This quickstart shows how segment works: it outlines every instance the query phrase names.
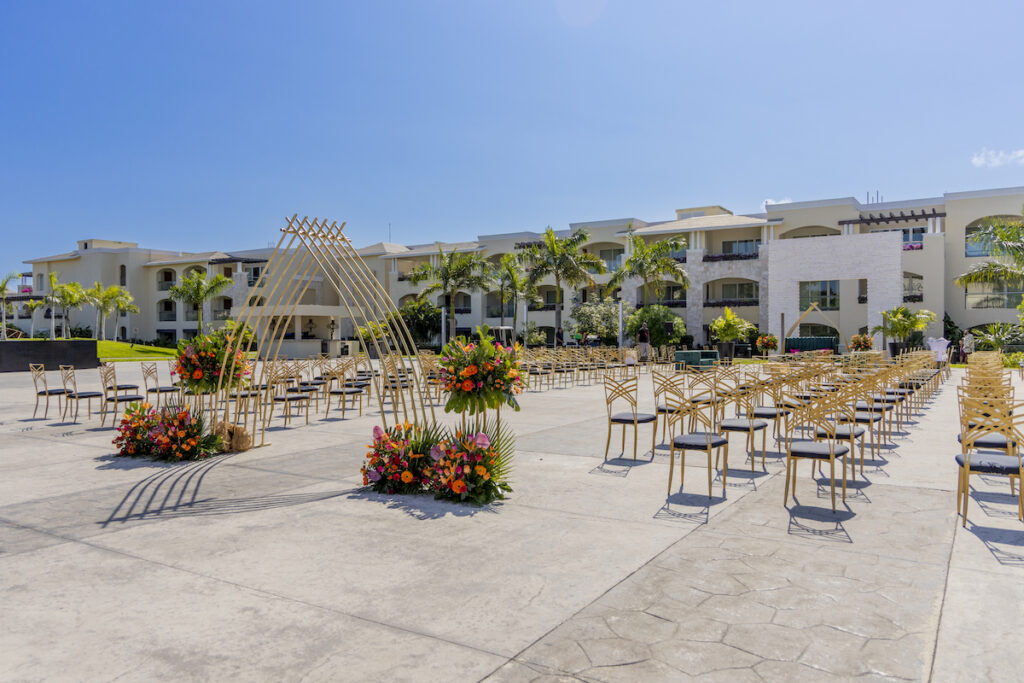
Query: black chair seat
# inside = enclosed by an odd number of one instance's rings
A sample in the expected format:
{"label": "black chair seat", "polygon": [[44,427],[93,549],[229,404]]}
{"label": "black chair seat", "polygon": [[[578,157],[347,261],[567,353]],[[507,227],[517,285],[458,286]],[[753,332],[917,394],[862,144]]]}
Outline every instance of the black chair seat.
{"label": "black chair seat", "polygon": [[294,387],[289,387],[285,390],[289,393],[306,393],[315,392],[319,389],[319,385],[303,384]]}
{"label": "black chair seat", "polygon": [[117,395],[106,397],[105,401],[109,403],[130,402],[139,402],[144,401],[144,397],[140,395]]}
{"label": "black chair seat", "polygon": [[[852,424],[840,424],[835,427],[834,432],[835,438],[844,439],[850,439],[852,433],[852,437],[857,438],[861,437],[865,432],[865,428]],[[825,430],[819,428],[816,432],[816,436],[822,438],[830,436]]]}
{"label": "black chair seat", "polygon": [[309,394],[299,393],[292,393],[284,396],[275,396],[273,400],[276,402],[284,402],[307,401],[310,399]]}
{"label": "black chair seat", "polygon": [[76,399],[91,398],[98,398],[103,396],[102,392],[88,391],[83,392],[66,392],[66,396],[70,398]]}
{"label": "black chair seat", "polygon": [[890,411],[893,409],[893,405],[888,403],[880,403],[882,404],[875,403],[869,404],[863,401],[858,401],[855,406],[857,411],[868,411],[881,412]]}
{"label": "black chair seat", "polygon": [[364,393],[363,389],[359,388],[351,387],[345,388],[339,388],[330,390],[329,394],[336,395],[355,395]]}
{"label": "black chair seat", "polygon": [[[989,433],[973,441],[976,448],[985,448],[1006,450],[1007,446],[1007,438],[1005,434],[995,433]],[[957,438],[958,442],[962,443],[962,434],[958,434]],[[1013,443],[1016,447],[1016,442]]]}
{"label": "black chair seat", "polygon": [[[1019,457],[993,454],[975,454],[970,457],[970,468],[971,472],[1008,475],[1017,475],[1021,470]],[[955,460],[960,467],[964,467],[966,457],[962,453],[955,456]]]}
{"label": "black chair seat", "polygon": [[179,390],[179,388],[174,386],[159,386],[157,387],[149,388],[146,392],[150,394],[163,393],[177,393]]}
{"label": "black chair seat", "polygon": [[52,395],[63,395],[69,392],[64,389],[49,389],[45,390],[39,391],[38,390],[37,395],[41,396]]}
{"label": "black chair seat", "polygon": [[884,391],[888,394],[911,395],[915,393],[913,389],[899,388],[894,389],[892,388],[888,388]]}
{"label": "black chair seat", "polygon": [[131,390],[138,390],[140,385],[132,384],[116,384],[118,385],[106,387],[109,390],[124,391]]}
{"label": "black chair seat", "polygon": [[874,412],[855,412],[855,421],[860,424],[878,422],[884,418],[881,414]]}
{"label": "black chair seat", "polygon": [[871,398],[876,402],[892,403],[901,402],[904,400],[904,397],[899,395],[893,394],[874,394]]}
{"label": "black chair seat", "polygon": [[260,395],[260,391],[244,390],[239,392],[230,394],[230,398],[234,399],[239,398],[248,398],[257,397]]}
{"label": "black chair seat", "polygon": [[744,432],[755,431],[767,428],[769,423],[765,420],[741,418],[729,418],[723,419],[720,423],[720,429],[727,431],[733,431]]}
{"label": "black chair seat", "polygon": [[316,378],[302,383],[303,385],[314,386],[320,386],[327,383],[321,376]]}
{"label": "black chair seat", "polygon": [[727,438],[719,434],[702,432],[696,432],[694,433],[678,435],[673,440],[673,445],[677,448],[685,450],[707,450],[710,448],[715,448],[728,444]]}
{"label": "black chair seat", "polygon": [[357,380],[348,380],[343,384],[347,387],[351,387],[364,388],[370,386],[371,382],[367,381]]}
{"label": "black chair seat", "polygon": [[832,452],[838,457],[846,455],[849,451],[849,447],[842,444],[836,443],[831,451],[828,443],[804,441],[793,442],[790,448],[790,453],[794,456],[799,457],[821,459],[829,459]]}
{"label": "black chair seat", "polygon": [[633,412],[624,412],[611,415],[611,422],[620,424],[649,423],[654,421],[657,419],[655,414],[641,413],[636,413],[635,418]]}
{"label": "black chair seat", "polygon": [[791,414],[792,410],[782,407],[764,406],[753,407],[752,413],[754,418],[767,418],[774,419],[782,416]]}

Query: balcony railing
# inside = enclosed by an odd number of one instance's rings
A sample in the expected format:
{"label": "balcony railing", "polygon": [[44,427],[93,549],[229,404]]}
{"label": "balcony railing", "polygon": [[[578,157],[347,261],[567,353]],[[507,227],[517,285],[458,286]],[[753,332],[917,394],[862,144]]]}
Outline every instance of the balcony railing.
{"label": "balcony railing", "polygon": [[231,316],[231,309],[214,309],[212,312],[212,316],[213,320],[228,320]]}
{"label": "balcony railing", "polygon": [[908,293],[903,295],[903,302],[906,303],[923,302],[923,294],[919,293]]}
{"label": "balcony railing", "polygon": [[173,322],[177,320],[176,312],[172,311],[160,311],[158,315],[159,321],[164,322]]}
{"label": "balcony railing", "polygon": [[194,310],[185,310],[183,320],[186,321],[198,321],[198,311]]}
{"label": "balcony railing", "polygon": [[157,286],[157,291],[168,291],[171,287],[175,285],[175,281],[158,281]]}
{"label": "balcony railing", "polygon": [[704,262],[734,261],[741,260],[753,260],[759,257],[759,253],[723,253],[721,254],[706,254],[702,257]]}
{"label": "balcony railing", "polygon": [[[502,311],[501,307],[495,306],[488,306],[486,310],[486,314],[488,318],[500,318],[502,315]],[[514,315],[514,311],[512,307],[506,307],[504,311],[504,315],[506,318],[510,318]]]}
{"label": "balcony railing", "polygon": [[808,298],[800,297],[800,311],[805,311],[810,307],[812,303],[817,303],[820,310],[831,311],[840,310],[838,296],[833,298]]}
{"label": "balcony railing", "polygon": [[397,275],[397,281],[401,282],[406,281],[411,281],[411,273],[405,273],[399,272]]}
{"label": "balcony railing", "polygon": [[[661,305],[670,308],[685,308],[687,304],[685,299],[680,300],[678,299],[673,299],[669,300],[664,300],[652,302],[648,302],[651,304]],[[639,310],[644,307],[645,304],[638,303],[635,308]]]}
{"label": "balcony railing", "polygon": [[865,295],[858,295],[858,304],[866,304],[868,301],[868,297],[865,293]]}
{"label": "balcony railing", "polygon": [[453,310],[456,315],[465,314],[472,314],[472,307],[455,307]]}
{"label": "balcony railing", "polygon": [[741,299],[724,299],[706,300],[703,305],[705,307],[734,307],[759,306],[759,298],[743,298]]}
{"label": "balcony railing", "polygon": [[1013,309],[1018,307],[1024,299],[1024,292],[996,292],[992,293],[966,294],[966,307],[970,309]]}
{"label": "balcony railing", "polygon": [[527,307],[529,311],[554,311],[557,304],[551,303],[546,303],[544,304],[531,304]]}

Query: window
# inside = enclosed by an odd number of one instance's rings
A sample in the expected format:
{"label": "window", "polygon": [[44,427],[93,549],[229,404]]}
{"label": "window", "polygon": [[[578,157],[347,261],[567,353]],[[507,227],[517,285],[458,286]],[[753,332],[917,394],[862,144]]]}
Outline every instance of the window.
{"label": "window", "polygon": [[819,308],[823,310],[839,310],[839,280],[813,281],[799,283],[800,305],[800,311],[808,309],[813,303],[817,303]]}
{"label": "window", "polygon": [[127,281],[126,266],[122,264],[119,268],[119,283],[122,287],[126,286]]}
{"label": "window", "polygon": [[927,230],[926,226],[913,226],[915,227],[885,228],[872,230],[873,233],[898,232],[902,232],[902,240],[904,245],[913,243],[918,244],[922,242],[923,236]]}
{"label": "window", "polygon": [[987,257],[992,255],[991,246],[981,241],[976,241],[971,237],[982,229],[980,226],[967,227],[965,233],[965,257]]}
{"label": "window", "polygon": [[37,291],[42,292],[43,290],[43,274],[36,274],[36,287]]}
{"label": "window", "polygon": [[740,254],[744,255],[757,254],[761,239],[748,239],[746,240],[731,240],[722,242],[722,254]]}
{"label": "window", "polygon": [[599,249],[599,258],[605,262],[606,268],[610,271],[614,271],[620,268],[623,261],[624,249],[620,248]]}
{"label": "window", "polygon": [[686,297],[686,291],[683,286],[676,284],[673,284],[665,286],[663,294],[663,299],[667,301],[685,301]]}
{"label": "window", "polygon": [[557,290],[552,289],[546,291],[544,295],[544,300],[546,305],[555,305],[557,302]]}
{"label": "window", "polygon": [[801,323],[799,327],[799,337],[839,337],[838,332],[832,327],[827,325],[811,323]]}
{"label": "window", "polygon": [[993,284],[969,285],[965,291],[965,306],[969,309],[1012,309],[1018,307],[1024,299],[1024,293],[1021,286],[1011,286],[1004,283],[997,283]]}
{"label": "window", "polygon": [[230,278],[232,277],[233,270],[231,266],[225,266],[223,269],[223,273],[225,277]]}
{"label": "window", "polygon": [[747,300],[757,299],[759,295],[759,284],[754,282],[743,282],[741,283],[725,283],[721,285],[722,299]]}

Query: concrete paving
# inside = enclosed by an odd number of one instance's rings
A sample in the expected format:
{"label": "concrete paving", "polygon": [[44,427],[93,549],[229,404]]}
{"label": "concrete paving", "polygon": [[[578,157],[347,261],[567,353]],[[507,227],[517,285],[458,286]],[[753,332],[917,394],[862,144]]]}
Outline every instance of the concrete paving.
{"label": "concrete paving", "polygon": [[[969,527],[962,529],[955,515],[956,406],[950,383],[875,461],[834,515],[826,482],[801,469],[796,506],[783,507],[783,460],[777,451],[752,471],[735,436],[725,497],[718,477],[709,501],[702,457],[689,456],[685,489],[666,497],[668,448],[650,449],[650,427],[640,427],[639,459],[621,455],[616,431],[609,460],[603,459],[607,426],[602,389],[598,385],[526,393],[522,412],[504,416],[519,437],[510,499],[485,508],[461,507],[423,496],[384,497],[362,491],[358,471],[378,409],[274,432],[269,447],[194,463],[167,463],[113,457],[112,431],[93,419],[69,425],[53,418],[33,420],[31,378],[19,372],[0,376],[0,676],[4,680],[74,679],[531,681],[782,680],[874,679],[1015,680],[1024,662],[1019,635],[1024,627],[1024,530],[1005,479],[974,476]],[[141,380],[137,364],[118,364],[119,382]],[[652,405],[650,377],[641,376],[641,407]],[[81,372],[80,389],[98,387],[96,372]]]}

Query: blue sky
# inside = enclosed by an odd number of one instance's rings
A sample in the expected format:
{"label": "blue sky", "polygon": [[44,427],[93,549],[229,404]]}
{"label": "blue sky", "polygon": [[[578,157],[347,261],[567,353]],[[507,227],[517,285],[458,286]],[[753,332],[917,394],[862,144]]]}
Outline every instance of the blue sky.
{"label": "blue sky", "polygon": [[888,199],[1024,184],[1024,56],[1019,47],[1024,8],[1017,2],[667,2],[620,1],[241,2],[50,2],[3,0],[0,4],[0,224],[4,240],[0,270],[20,269],[23,259],[72,249],[77,238],[131,239],[153,247],[195,250],[257,248],[275,240],[284,217],[295,212],[348,221],[348,233],[358,245],[390,238],[399,243],[449,240],[613,217],[671,218],[676,207],[717,203],[739,212],[757,211],[764,200],[858,196],[877,189]]}

